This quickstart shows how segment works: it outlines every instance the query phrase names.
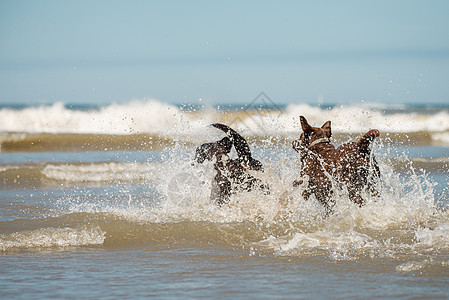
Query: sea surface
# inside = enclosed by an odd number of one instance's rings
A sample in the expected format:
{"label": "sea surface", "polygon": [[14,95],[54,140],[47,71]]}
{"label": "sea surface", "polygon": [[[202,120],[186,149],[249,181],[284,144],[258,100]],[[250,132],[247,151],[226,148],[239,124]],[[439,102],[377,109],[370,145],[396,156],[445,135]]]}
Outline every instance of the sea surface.
{"label": "sea surface", "polygon": [[[151,100],[101,106],[55,104],[36,106],[3,105],[0,112],[0,299],[36,299],[202,298],[449,298],[449,105],[390,105],[371,103],[344,105],[324,105],[292,104],[280,106],[263,100],[246,105],[227,106],[173,105]],[[306,201],[301,197],[302,187],[294,188],[291,183],[299,177],[300,158],[291,148],[291,142],[301,134],[299,115],[304,115],[313,126],[320,126],[328,120],[332,120],[333,142],[336,146],[356,139],[368,130],[377,128],[382,134],[371,147],[381,169],[380,196],[364,195],[367,204],[360,208],[350,202],[344,190],[336,188],[334,213],[326,217],[322,206],[312,197]],[[247,138],[254,156],[263,163],[266,172],[254,175],[271,185],[269,196],[255,191],[235,194],[227,205],[219,207],[210,201],[210,186],[214,173],[213,162],[192,163],[197,145],[221,139],[224,133],[207,125],[216,122],[228,124]]]}

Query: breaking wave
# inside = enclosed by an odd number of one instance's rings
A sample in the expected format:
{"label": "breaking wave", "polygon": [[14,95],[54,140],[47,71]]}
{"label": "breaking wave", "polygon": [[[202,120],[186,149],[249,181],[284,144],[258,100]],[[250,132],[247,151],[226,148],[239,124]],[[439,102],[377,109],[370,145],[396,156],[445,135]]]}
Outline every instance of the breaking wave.
{"label": "breaking wave", "polygon": [[364,132],[369,128],[376,128],[385,133],[420,134],[434,143],[449,144],[449,110],[445,108],[431,112],[415,110],[411,111],[406,109],[391,109],[374,105],[359,105],[337,106],[326,108],[304,104],[291,104],[281,109],[272,109],[259,110],[254,107],[247,107],[243,106],[239,109],[227,110],[211,108],[189,109],[164,103],[154,100],[148,101],[136,101],[124,104],[113,104],[96,109],[84,110],[67,109],[61,102],[49,106],[29,107],[20,109],[2,108],[0,112],[0,132],[4,133],[0,141],[13,139],[20,140],[30,134],[77,134],[78,138],[85,134],[106,135],[139,135],[146,134],[170,139],[183,137],[190,139],[204,135],[204,128],[211,123],[221,121],[232,123],[234,127],[246,136],[286,136],[297,135],[300,128],[298,115],[306,115],[311,124],[319,125],[328,120],[322,119],[324,115],[333,122],[333,130],[335,134],[344,133],[348,134]]}

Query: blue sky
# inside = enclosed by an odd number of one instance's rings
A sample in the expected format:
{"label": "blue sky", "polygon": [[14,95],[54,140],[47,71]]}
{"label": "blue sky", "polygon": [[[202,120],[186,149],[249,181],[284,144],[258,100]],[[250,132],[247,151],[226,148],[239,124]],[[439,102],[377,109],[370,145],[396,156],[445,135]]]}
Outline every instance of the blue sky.
{"label": "blue sky", "polygon": [[262,91],[277,103],[349,103],[362,101],[389,103],[449,103],[449,17],[449,1],[219,1],[67,1],[63,0],[11,1],[0,0],[0,103],[49,103],[56,102],[103,104],[150,98],[172,103],[214,104],[247,103]]}

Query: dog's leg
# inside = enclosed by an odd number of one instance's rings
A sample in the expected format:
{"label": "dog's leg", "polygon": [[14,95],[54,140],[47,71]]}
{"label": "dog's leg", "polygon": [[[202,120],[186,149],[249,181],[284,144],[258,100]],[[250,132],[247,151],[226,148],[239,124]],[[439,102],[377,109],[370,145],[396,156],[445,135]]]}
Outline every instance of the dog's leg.
{"label": "dog's leg", "polygon": [[307,201],[309,198],[311,194],[310,190],[308,189],[304,190],[302,193],[302,197],[305,198],[303,199]]}
{"label": "dog's leg", "polygon": [[377,188],[377,186],[380,180],[380,172],[378,164],[374,156],[372,156],[371,163],[370,173],[368,177],[368,181],[367,182],[369,191],[372,197],[373,196],[380,196],[380,194]]}
{"label": "dog's leg", "polygon": [[230,198],[231,190],[231,184],[229,180],[225,177],[218,174],[214,177],[214,179],[212,183],[211,196],[211,200],[216,203],[220,206],[224,204],[229,202]]}
{"label": "dog's leg", "polygon": [[355,186],[354,185],[349,183],[347,188],[349,193],[349,196],[350,200],[361,207],[363,206],[365,202],[363,198],[362,198],[360,194],[360,190]]}
{"label": "dog's leg", "polygon": [[331,189],[327,190],[327,189],[318,188],[315,192],[315,195],[317,199],[323,206],[325,210],[325,216],[327,217],[331,214],[333,213],[333,208],[335,205],[335,201],[332,200],[333,191]]}
{"label": "dog's leg", "polygon": [[322,204],[325,209],[325,215],[326,217],[333,213],[333,207],[335,206],[335,202],[332,198],[333,192],[332,187],[332,183],[326,178],[321,177],[321,179],[317,181],[312,182],[311,187],[312,185],[312,189],[309,190],[314,194],[318,201]]}

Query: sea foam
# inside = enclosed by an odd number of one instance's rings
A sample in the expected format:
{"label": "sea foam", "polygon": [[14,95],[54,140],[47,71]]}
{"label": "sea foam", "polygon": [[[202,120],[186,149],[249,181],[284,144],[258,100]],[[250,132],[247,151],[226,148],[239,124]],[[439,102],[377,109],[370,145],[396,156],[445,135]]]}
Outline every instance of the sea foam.
{"label": "sea foam", "polygon": [[282,135],[300,132],[299,115],[304,115],[314,126],[318,126],[331,119],[334,132],[353,133],[364,132],[369,129],[376,128],[383,132],[437,132],[436,138],[444,142],[448,139],[449,123],[449,112],[445,110],[430,114],[398,110],[388,113],[381,107],[355,104],[330,108],[325,108],[303,104],[291,104],[280,110],[269,110],[259,113],[244,107],[236,111],[222,111],[211,108],[197,110],[193,113],[177,106],[154,100],[134,101],[122,104],[113,104],[96,109],[86,111],[69,109],[59,102],[49,106],[30,107],[19,109],[4,108],[0,110],[0,132],[49,133],[77,133],[122,134],[151,133],[169,135],[177,135],[196,134],[204,130],[207,125],[226,115],[227,123],[246,134],[261,135],[273,134]]}
{"label": "sea foam", "polygon": [[97,226],[89,226],[87,225],[76,228],[45,228],[19,232],[8,235],[0,235],[0,250],[4,251],[19,248],[21,249],[34,248],[62,247],[77,246],[102,245],[105,239],[105,233]]}

